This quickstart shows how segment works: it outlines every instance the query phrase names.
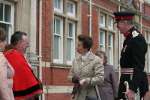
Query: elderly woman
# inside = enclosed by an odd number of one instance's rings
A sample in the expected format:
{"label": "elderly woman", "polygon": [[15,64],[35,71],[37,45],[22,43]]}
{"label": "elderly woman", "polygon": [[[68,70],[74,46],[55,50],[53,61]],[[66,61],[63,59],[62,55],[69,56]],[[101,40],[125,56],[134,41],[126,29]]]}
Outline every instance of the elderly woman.
{"label": "elderly woman", "polygon": [[14,98],[12,90],[13,81],[14,71],[13,69],[8,62],[3,54],[3,51],[5,47],[6,41],[5,42],[6,38],[6,34],[3,30],[3,29],[0,28],[0,100],[14,100]]}
{"label": "elderly woman", "polygon": [[115,74],[115,72],[112,65],[108,65],[107,62],[107,58],[105,52],[98,50],[97,49],[96,55],[100,57],[100,58],[104,60],[104,64],[103,62],[104,68],[104,82],[103,84],[99,86],[99,90],[101,95],[101,100],[115,100],[117,96],[117,89],[118,91],[117,86],[117,81],[116,77],[117,78]]}
{"label": "elderly woman", "polygon": [[78,38],[78,43],[77,47],[78,57],[77,56],[73,62],[73,65],[71,69],[70,68],[69,78],[74,84],[73,92],[72,92],[74,100],[86,100],[90,98],[93,98],[94,100],[98,100],[97,97],[97,93],[95,87],[96,85],[101,84],[103,83],[104,77],[104,70],[103,61],[97,56],[93,54],[90,50],[93,44],[92,38],[89,37],[84,35],[79,35]]}

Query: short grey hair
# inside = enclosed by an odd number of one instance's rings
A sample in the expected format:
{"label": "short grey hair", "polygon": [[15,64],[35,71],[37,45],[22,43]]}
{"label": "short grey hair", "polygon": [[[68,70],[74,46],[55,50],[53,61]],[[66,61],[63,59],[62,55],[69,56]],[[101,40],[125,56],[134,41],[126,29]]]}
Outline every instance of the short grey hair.
{"label": "short grey hair", "polygon": [[95,54],[96,55],[99,57],[103,56],[104,58],[104,65],[108,64],[107,63],[107,57],[105,52],[99,49],[98,48]]}

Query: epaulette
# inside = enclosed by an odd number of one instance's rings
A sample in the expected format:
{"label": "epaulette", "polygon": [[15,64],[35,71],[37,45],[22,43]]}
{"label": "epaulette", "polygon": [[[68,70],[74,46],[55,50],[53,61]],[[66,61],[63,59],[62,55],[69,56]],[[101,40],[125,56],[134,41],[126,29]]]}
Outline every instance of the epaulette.
{"label": "epaulette", "polygon": [[134,30],[132,33],[132,37],[134,38],[138,36],[140,33],[138,31]]}

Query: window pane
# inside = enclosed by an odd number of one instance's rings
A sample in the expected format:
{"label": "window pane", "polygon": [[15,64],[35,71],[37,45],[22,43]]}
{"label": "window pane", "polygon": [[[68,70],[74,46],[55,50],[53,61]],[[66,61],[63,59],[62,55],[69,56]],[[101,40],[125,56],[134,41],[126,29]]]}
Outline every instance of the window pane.
{"label": "window pane", "polygon": [[76,4],[73,2],[68,2],[67,5],[67,9],[68,15],[73,16],[77,15],[76,14]]}
{"label": "window pane", "polygon": [[109,33],[108,38],[108,45],[111,46],[113,45],[113,33]]}
{"label": "window pane", "polygon": [[104,51],[105,51],[105,31],[102,31],[101,29],[100,33],[99,37],[100,35],[99,40],[100,44],[99,42],[101,50]]}
{"label": "window pane", "polygon": [[109,33],[108,36],[108,47],[109,45],[108,50],[108,60],[109,64],[113,64],[113,48],[114,50],[113,45],[114,45],[113,40],[113,33]]}
{"label": "window pane", "polygon": [[103,44],[104,46],[105,42],[105,33],[106,32],[102,31],[100,33],[100,44]]}
{"label": "window pane", "polygon": [[10,22],[11,20],[11,6],[9,5],[5,5],[5,20],[6,22]]}
{"label": "window pane", "polygon": [[59,59],[59,53],[60,47],[59,49],[60,45],[60,37],[55,35],[54,36],[54,43],[53,47],[54,45],[53,49],[54,47],[53,53],[54,51],[53,55],[54,53],[53,57],[54,55],[54,59]]}
{"label": "window pane", "polygon": [[106,25],[106,16],[103,14],[101,14],[100,17],[100,26],[105,27]]}
{"label": "window pane", "polygon": [[55,8],[57,8],[57,0],[53,0],[54,9]]}
{"label": "window pane", "polygon": [[59,34],[60,34],[60,29],[61,31],[60,26],[60,20],[56,20],[56,33]]}
{"label": "window pane", "polygon": [[112,30],[113,28],[113,18],[111,17],[109,17],[108,24],[108,28]]}
{"label": "window pane", "polygon": [[54,22],[54,33],[59,34],[61,33],[61,20],[59,19],[55,19]]}
{"label": "window pane", "polygon": [[67,61],[71,61],[72,59],[72,52],[73,50],[72,51],[73,47],[72,49],[73,44],[73,40],[71,39],[67,39]]}
{"label": "window pane", "polygon": [[62,13],[63,9],[63,0],[53,0],[54,6],[54,8],[57,8],[53,10],[61,11]]}
{"label": "window pane", "polygon": [[3,19],[3,5],[4,4],[0,3],[0,21],[4,20]]}
{"label": "window pane", "polygon": [[73,8],[74,10],[73,5],[72,3],[68,3],[67,5],[68,9],[68,12],[73,13]]}
{"label": "window pane", "polygon": [[113,49],[114,48],[110,47],[108,49],[108,62],[109,64],[113,64]]}
{"label": "window pane", "polygon": [[54,8],[61,9],[63,8],[61,8],[62,4],[62,0],[53,0],[54,4]]}
{"label": "window pane", "polygon": [[69,37],[73,37],[73,24],[71,23],[69,23],[69,31],[68,29],[69,33]]}

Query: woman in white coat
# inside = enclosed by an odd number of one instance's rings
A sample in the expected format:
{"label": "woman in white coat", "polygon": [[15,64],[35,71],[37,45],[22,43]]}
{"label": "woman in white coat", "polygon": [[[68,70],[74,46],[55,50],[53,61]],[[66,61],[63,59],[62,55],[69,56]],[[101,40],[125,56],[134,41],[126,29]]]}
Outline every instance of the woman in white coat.
{"label": "woman in white coat", "polygon": [[13,69],[8,62],[3,54],[3,51],[5,47],[6,41],[6,34],[3,29],[0,28],[0,100],[14,100],[13,91],[12,92],[13,82],[14,71]]}
{"label": "woman in white coat", "polygon": [[104,70],[103,61],[101,61],[101,59],[90,51],[91,48],[93,44],[93,42],[91,38],[87,36],[83,35],[79,35],[78,37],[78,41],[77,52],[79,53],[78,55],[73,62],[73,65],[71,69],[70,68],[69,78],[72,82],[74,85],[73,94],[74,100],[86,100],[86,97],[90,98],[94,98],[97,99],[97,94],[95,88],[96,85],[101,84],[103,83],[104,79]]}

